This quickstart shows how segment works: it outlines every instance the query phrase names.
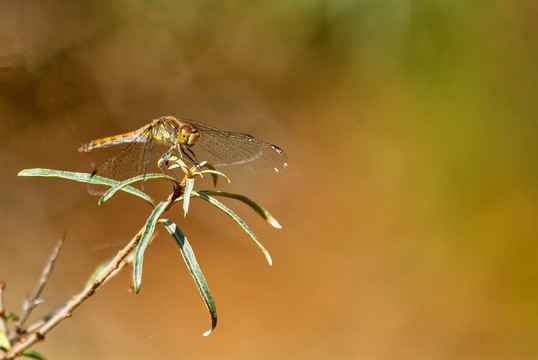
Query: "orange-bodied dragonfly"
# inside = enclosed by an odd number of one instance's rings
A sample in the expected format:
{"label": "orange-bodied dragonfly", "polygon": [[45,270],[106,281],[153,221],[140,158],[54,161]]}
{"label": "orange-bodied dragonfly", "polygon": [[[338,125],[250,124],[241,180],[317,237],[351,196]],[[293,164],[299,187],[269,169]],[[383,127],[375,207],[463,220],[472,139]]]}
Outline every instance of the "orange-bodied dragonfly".
{"label": "orange-bodied dragonfly", "polygon": [[[129,144],[93,171],[92,176],[96,175],[121,181],[141,174],[146,175],[155,145],[166,146],[166,151],[160,154],[162,159],[169,159],[175,149],[183,159],[195,165],[202,161],[207,161],[215,166],[234,165],[241,165],[256,169],[271,168],[277,170],[287,166],[287,156],[279,147],[256,139],[250,135],[226,131],[204,124],[190,120],[178,119],[172,116],[166,116],[155,120],[151,123],[137,130],[119,135],[97,139],[84,144],[79,148],[79,152],[88,152],[96,149],[124,143]],[[104,193],[108,188],[100,185],[90,184],[89,192],[96,195]]]}

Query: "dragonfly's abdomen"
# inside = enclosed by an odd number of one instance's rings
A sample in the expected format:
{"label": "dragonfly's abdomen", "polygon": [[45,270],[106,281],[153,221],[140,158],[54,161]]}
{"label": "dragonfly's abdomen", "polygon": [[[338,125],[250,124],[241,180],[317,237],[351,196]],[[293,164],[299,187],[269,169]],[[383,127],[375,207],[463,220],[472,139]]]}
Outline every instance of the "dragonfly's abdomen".
{"label": "dragonfly's abdomen", "polygon": [[81,146],[79,149],[80,152],[88,152],[96,149],[110,146],[124,143],[128,143],[132,142],[135,137],[139,134],[139,130],[127,133],[93,140]]}

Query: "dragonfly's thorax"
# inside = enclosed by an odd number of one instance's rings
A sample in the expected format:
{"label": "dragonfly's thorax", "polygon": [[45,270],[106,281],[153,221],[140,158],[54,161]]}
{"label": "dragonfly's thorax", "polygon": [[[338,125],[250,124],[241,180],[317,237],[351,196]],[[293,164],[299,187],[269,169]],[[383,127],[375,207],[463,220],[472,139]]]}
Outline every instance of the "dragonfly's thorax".
{"label": "dragonfly's thorax", "polygon": [[173,122],[168,119],[164,118],[159,119],[154,121],[152,125],[153,134],[153,138],[159,142],[164,142],[174,144],[176,140],[176,128],[173,123]]}
{"label": "dragonfly's thorax", "polygon": [[172,116],[168,116],[166,117],[162,117],[154,122],[158,125],[156,128],[155,139],[163,142],[167,142],[176,145],[176,144],[183,145],[190,147],[194,145],[199,139],[200,133],[197,127],[193,124],[181,121]]}

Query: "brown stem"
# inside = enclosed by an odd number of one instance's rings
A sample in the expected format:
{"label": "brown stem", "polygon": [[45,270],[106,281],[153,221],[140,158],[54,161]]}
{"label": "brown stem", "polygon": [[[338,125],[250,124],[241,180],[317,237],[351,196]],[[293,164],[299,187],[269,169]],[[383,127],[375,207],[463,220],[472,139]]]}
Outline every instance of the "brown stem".
{"label": "brown stem", "polygon": [[28,317],[32,311],[39,303],[39,297],[51,273],[58,255],[63,245],[66,236],[65,232],[59,240],[44,268],[33,295],[31,299],[25,299],[23,307],[23,311],[18,322],[16,323],[15,328],[17,333],[19,333]]}
{"label": "brown stem", "polygon": [[33,332],[28,334],[23,340],[15,344],[2,359],[11,359],[17,356],[37,342],[43,340],[44,336],[48,332],[62,321],[70,317],[73,311],[96,292],[100,287],[120,266],[122,262],[138,244],[145,227],[143,227],[137,234],[123,249],[118,252],[114,258],[99,274],[92,283],[88,286],[80,293],[74,296],[70,302],[63,307],[41,326]]}

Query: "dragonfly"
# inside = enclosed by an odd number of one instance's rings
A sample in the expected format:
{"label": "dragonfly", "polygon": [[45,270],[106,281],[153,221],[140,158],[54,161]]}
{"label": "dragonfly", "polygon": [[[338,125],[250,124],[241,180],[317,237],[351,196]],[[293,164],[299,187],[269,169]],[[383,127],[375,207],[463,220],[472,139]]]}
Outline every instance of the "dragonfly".
{"label": "dragonfly", "polygon": [[[241,133],[225,131],[209,125],[186,119],[179,119],[173,116],[165,116],[154,120],[137,130],[122,134],[93,140],[81,146],[78,150],[82,152],[89,152],[96,149],[122,144],[129,144],[107,160],[93,171],[92,177],[96,175],[121,181],[140,175],[146,176],[154,150],[159,149],[161,154],[160,159],[164,160],[168,159],[176,152],[185,161],[197,166],[203,161],[207,161],[214,166],[240,165],[254,169],[272,169],[276,171],[289,165],[286,154],[277,146],[258,140],[250,135]],[[104,185],[89,184],[88,191],[94,195],[101,195],[109,188]]]}

